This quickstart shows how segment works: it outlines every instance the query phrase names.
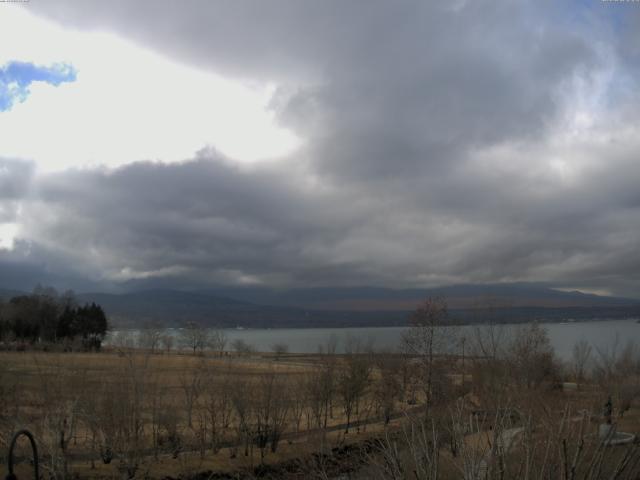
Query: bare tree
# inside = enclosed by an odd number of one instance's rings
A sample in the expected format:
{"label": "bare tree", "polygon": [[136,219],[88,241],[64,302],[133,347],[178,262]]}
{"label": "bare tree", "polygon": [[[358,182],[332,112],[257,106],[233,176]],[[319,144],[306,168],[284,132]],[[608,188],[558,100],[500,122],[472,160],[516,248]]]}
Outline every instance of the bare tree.
{"label": "bare tree", "polygon": [[467,360],[471,369],[472,387],[476,396],[486,405],[494,409],[505,403],[505,399],[509,394],[509,386],[511,381],[509,364],[508,360],[509,340],[508,332],[504,325],[494,323],[493,317],[489,315],[487,323],[475,326],[469,340],[471,357]]}
{"label": "bare tree", "polygon": [[335,355],[337,351],[338,343],[339,343],[338,338],[335,334],[330,334],[326,340],[326,344],[318,344],[317,350],[319,355]]}
{"label": "bare tree", "polygon": [[133,331],[127,330],[119,330],[113,333],[110,343],[111,343],[120,350],[129,350],[134,348],[136,343],[136,339]]}
{"label": "bare tree", "polygon": [[635,342],[630,339],[622,350],[619,345],[619,338],[617,334],[611,346],[602,348],[596,348],[597,355],[594,360],[593,374],[603,393],[612,396],[618,409],[618,415],[622,416],[630,407],[634,399],[640,396],[640,386],[638,378],[640,374],[640,350]]}
{"label": "bare tree", "polygon": [[397,355],[389,354],[379,354],[374,357],[379,376],[373,387],[373,393],[376,403],[376,410],[382,413],[385,425],[389,423],[396,407],[396,402],[402,398],[402,393],[401,374],[403,366],[403,359]]}
{"label": "bare tree", "polygon": [[138,335],[137,342],[140,348],[148,349],[151,354],[155,354],[158,349],[159,349],[164,329],[161,325],[155,322],[149,322],[143,326]]}
{"label": "bare tree", "polygon": [[471,351],[473,355],[492,360],[503,358],[506,353],[506,347],[508,343],[508,336],[504,325],[495,323],[491,321],[474,327],[473,335],[471,339]]}
{"label": "bare tree", "polygon": [[358,415],[360,410],[360,403],[362,398],[365,394],[371,378],[371,371],[372,365],[369,355],[361,352],[358,344],[351,343],[351,347],[345,356],[344,363],[338,370],[337,389],[342,399],[344,412],[346,419],[345,433],[348,433],[353,413]]}
{"label": "bare tree", "polygon": [[162,433],[159,443],[171,454],[172,458],[177,459],[184,448],[183,441],[183,432],[182,432],[180,416],[175,409],[170,407],[161,410],[158,417],[159,429]]}
{"label": "bare tree", "polygon": [[164,351],[168,354],[170,353],[173,348],[175,342],[174,340],[174,336],[170,333],[166,331],[164,332],[160,339],[161,343]]}
{"label": "bare tree", "polygon": [[194,355],[199,352],[202,353],[209,344],[209,332],[207,328],[194,322],[187,322],[180,331],[180,337],[182,346],[185,348],[191,349]]}
{"label": "bare tree", "polygon": [[43,414],[40,419],[39,438],[48,460],[45,465],[52,478],[58,478],[65,479],[71,477],[70,450],[70,443],[76,434],[81,413],[82,394],[84,390],[86,379],[86,369],[73,369],[69,372],[64,372],[60,364],[45,364],[38,364],[40,399]]}
{"label": "bare tree", "polygon": [[223,355],[228,341],[225,331],[221,328],[214,328],[210,330],[208,341],[208,345],[213,351],[218,353],[221,357]]}
{"label": "bare tree", "polygon": [[591,345],[585,340],[583,339],[573,345],[571,366],[573,375],[577,384],[581,384],[584,380],[588,363],[591,357],[592,349]]}
{"label": "bare tree", "polygon": [[284,383],[282,377],[274,372],[269,372],[261,376],[253,394],[254,405],[252,412],[255,439],[261,455],[261,461],[263,462],[267,447],[270,443],[271,452],[275,453],[286,424],[286,419],[288,408],[288,402],[281,393],[284,389]]}
{"label": "bare tree", "polygon": [[297,374],[289,378],[287,391],[288,391],[287,397],[289,401],[290,419],[292,422],[294,427],[295,433],[299,433],[302,419],[305,412],[308,407],[308,393],[306,387],[306,377],[303,375]]}
{"label": "bare tree", "polygon": [[244,340],[242,339],[237,339],[232,342],[232,347],[238,354],[243,356],[247,356],[251,354],[255,351],[255,348]]}
{"label": "bare tree", "polygon": [[206,368],[203,362],[199,362],[198,364],[184,371],[182,375],[180,375],[180,385],[183,395],[184,404],[187,417],[187,425],[189,428],[193,428],[193,412],[195,407],[203,392]]}
{"label": "bare tree", "polygon": [[24,384],[21,380],[22,375],[18,372],[12,371],[4,362],[0,362],[0,449],[6,452],[12,435],[16,429],[16,426],[20,424],[22,419],[21,411],[23,406],[19,399],[21,397]]}
{"label": "bare tree", "polygon": [[307,398],[309,399],[310,415],[313,419],[316,427],[326,429],[330,412],[330,406],[335,394],[336,384],[335,375],[336,369],[335,362],[331,359],[325,359],[314,371],[309,373],[306,378],[306,386]]}
{"label": "bare tree", "polygon": [[538,386],[544,381],[553,381],[558,375],[558,367],[554,356],[554,352],[545,329],[535,322],[516,329],[514,337],[509,346],[508,358],[512,373],[512,379],[515,383],[530,389]]}
{"label": "bare tree", "polygon": [[408,353],[415,356],[420,366],[421,383],[425,398],[425,405],[428,410],[435,396],[439,396],[442,392],[442,386],[437,385],[436,381],[445,377],[435,370],[442,369],[442,365],[437,362],[437,355],[447,354],[450,350],[455,341],[455,333],[448,320],[447,305],[445,300],[441,298],[429,298],[419,305],[410,318],[410,330],[402,336],[403,345]]}
{"label": "bare tree", "polygon": [[86,385],[80,400],[79,410],[79,414],[83,424],[88,431],[90,436],[90,452],[92,456],[91,461],[91,469],[96,469],[95,461],[98,454],[98,450],[100,431],[100,422],[98,406],[99,401],[97,396],[100,394],[98,385],[87,388],[90,385]]}
{"label": "bare tree", "polygon": [[[231,399],[234,409],[237,440],[237,445],[244,445],[244,455],[248,456],[253,445],[251,441],[253,432],[251,422],[253,404],[250,393],[250,388],[245,379],[239,376],[234,376],[231,381],[230,388]],[[232,449],[231,456],[236,457],[235,449]]]}
{"label": "bare tree", "polygon": [[319,429],[322,427],[322,420],[324,417],[324,412],[325,402],[323,397],[322,380],[322,372],[319,370],[308,373],[305,377],[305,387],[306,397],[308,398],[309,408],[307,412],[307,429],[310,430],[315,427]]}
{"label": "bare tree", "polygon": [[122,372],[117,382],[111,387],[115,389],[111,409],[107,414],[111,415],[115,435],[114,448],[119,461],[119,469],[126,478],[133,479],[138,473],[145,460],[144,446],[145,408],[149,393],[147,389],[150,374],[149,359],[147,355],[141,357],[134,354],[125,355]]}
{"label": "bare tree", "polygon": [[151,432],[151,441],[155,459],[158,460],[161,438],[161,424],[160,420],[163,411],[168,408],[167,403],[167,387],[161,384],[161,382],[154,376],[149,383],[149,421]]}
{"label": "bare tree", "polygon": [[208,373],[204,389],[205,403],[205,410],[208,416],[210,446],[214,454],[218,452],[226,433],[230,427],[233,410],[233,405],[231,395],[232,381],[231,372],[226,372],[220,375],[212,369]]}

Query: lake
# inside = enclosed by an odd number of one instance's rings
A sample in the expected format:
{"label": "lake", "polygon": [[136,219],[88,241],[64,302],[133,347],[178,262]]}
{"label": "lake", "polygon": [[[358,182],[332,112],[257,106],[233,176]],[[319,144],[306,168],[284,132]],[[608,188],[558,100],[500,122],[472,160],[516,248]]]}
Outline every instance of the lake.
{"label": "lake", "polygon": [[[372,327],[364,328],[265,329],[226,330],[229,341],[241,338],[261,351],[269,351],[274,343],[283,343],[289,345],[289,351],[293,353],[316,353],[319,345],[325,345],[333,335],[338,342],[337,349],[340,353],[350,338],[372,344],[375,349],[394,350],[400,345],[402,334],[407,331],[407,327]],[[630,340],[640,341],[640,324],[634,320],[619,320],[542,324],[548,333],[550,341],[558,356],[563,359],[570,359],[574,344],[583,339],[594,347],[602,349],[612,348],[617,339],[620,349]],[[471,336],[476,326],[461,326],[458,333],[462,335]],[[518,328],[518,325],[505,325],[507,331]]]}
{"label": "lake", "polygon": [[[332,337],[337,341],[337,351],[342,352],[349,339],[355,339],[366,344],[370,344],[376,349],[395,350],[400,344],[402,335],[408,327],[359,327],[357,328],[314,328],[304,329],[300,328],[284,329],[224,329],[230,344],[237,339],[241,339],[260,351],[270,351],[272,346],[277,343],[287,344],[290,353],[316,353],[319,345],[326,345]],[[640,341],[640,323],[635,319],[628,320],[605,320],[582,322],[541,324],[547,331],[552,345],[560,359],[569,359],[575,343],[583,339],[590,343],[593,347],[603,349],[612,348],[617,340],[620,349],[630,340]],[[459,326],[459,334],[471,336],[476,326]],[[518,328],[518,325],[505,325],[507,331]],[[176,336],[180,330],[172,329]]]}

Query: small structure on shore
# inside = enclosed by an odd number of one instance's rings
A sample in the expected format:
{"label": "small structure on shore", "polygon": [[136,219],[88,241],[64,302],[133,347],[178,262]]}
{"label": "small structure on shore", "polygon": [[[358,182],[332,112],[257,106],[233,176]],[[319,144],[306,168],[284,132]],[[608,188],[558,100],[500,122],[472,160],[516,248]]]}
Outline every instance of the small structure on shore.
{"label": "small structure on shore", "polygon": [[604,407],[603,415],[605,422],[599,425],[598,434],[599,438],[608,446],[623,445],[631,443],[635,440],[635,435],[630,433],[622,432],[617,432],[615,424],[612,421],[613,406],[610,394]]}

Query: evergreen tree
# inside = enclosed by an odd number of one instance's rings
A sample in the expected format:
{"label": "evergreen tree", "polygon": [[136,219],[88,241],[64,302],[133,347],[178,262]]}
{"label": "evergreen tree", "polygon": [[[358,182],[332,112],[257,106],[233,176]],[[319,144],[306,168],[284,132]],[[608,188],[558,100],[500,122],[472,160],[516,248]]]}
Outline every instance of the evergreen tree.
{"label": "evergreen tree", "polygon": [[1,305],[0,312],[0,337],[13,337],[18,340],[34,343],[43,341],[48,342],[55,342],[77,338],[81,339],[85,349],[99,349],[108,329],[108,322],[104,311],[101,306],[93,303],[82,306],[77,306],[72,292],[68,292],[60,297],[55,290],[38,286],[31,295],[22,295],[11,298],[8,303]]}

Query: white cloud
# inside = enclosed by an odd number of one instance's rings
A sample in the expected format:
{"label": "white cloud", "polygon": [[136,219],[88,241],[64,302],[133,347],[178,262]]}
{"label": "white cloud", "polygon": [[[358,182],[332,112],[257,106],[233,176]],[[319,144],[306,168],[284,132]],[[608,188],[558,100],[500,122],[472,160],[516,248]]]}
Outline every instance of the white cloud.
{"label": "white cloud", "polygon": [[156,54],[107,33],[66,30],[30,15],[27,10],[13,6],[3,7],[0,24],[0,65],[13,59],[48,65],[55,62],[68,62],[78,70],[78,81],[56,87],[45,84],[33,84],[29,98],[9,111],[0,113],[0,129],[2,136],[1,156],[34,159],[40,172],[99,165],[113,167],[139,160],[177,161],[187,158],[206,145],[211,145],[230,157],[246,162],[253,162],[285,154],[296,147],[299,141],[293,134],[275,124],[272,114],[266,107],[275,86],[266,84],[248,86],[205,72],[174,63]]}
{"label": "white cloud", "polygon": [[14,241],[18,233],[18,225],[14,223],[0,223],[0,249],[12,250],[14,246]]}

